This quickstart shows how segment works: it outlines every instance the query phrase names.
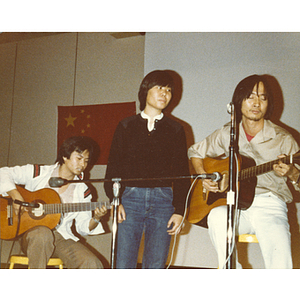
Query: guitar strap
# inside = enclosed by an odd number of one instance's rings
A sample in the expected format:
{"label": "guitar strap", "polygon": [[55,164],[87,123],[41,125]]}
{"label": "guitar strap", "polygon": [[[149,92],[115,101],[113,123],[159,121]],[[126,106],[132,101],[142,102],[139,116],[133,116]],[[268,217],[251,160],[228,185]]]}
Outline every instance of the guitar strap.
{"label": "guitar strap", "polygon": [[40,169],[41,166],[36,164],[34,165],[32,166],[34,166],[34,170],[33,177],[34,178],[38,177],[40,175],[40,171],[41,167]]}
{"label": "guitar strap", "polygon": [[[85,192],[84,193],[84,198],[86,198],[93,193],[91,192],[90,188],[87,188]],[[76,176],[80,179],[78,180],[83,180],[83,178],[82,174],[80,174]]]}
{"label": "guitar strap", "polygon": [[87,196],[91,195],[91,191],[88,187],[87,189],[84,193],[84,198],[89,197]]}

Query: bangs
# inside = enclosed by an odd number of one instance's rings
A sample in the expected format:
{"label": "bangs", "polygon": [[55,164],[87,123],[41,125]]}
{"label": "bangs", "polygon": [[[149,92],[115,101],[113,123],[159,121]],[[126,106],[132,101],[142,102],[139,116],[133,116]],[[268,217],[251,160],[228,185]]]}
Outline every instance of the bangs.
{"label": "bangs", "polygon": [[167,71],[163,70],[155,70],[146,75],[141,84],[140,87],[138,94],[138,98],[140,103],[140,111],[144,110],[146,103],[146,98],[149,90],[155,86],[160,86],[164,87],[169,86],[167,87],[171,88],[171,93],[172,93],[174,89],[174,85],[173,78]]}

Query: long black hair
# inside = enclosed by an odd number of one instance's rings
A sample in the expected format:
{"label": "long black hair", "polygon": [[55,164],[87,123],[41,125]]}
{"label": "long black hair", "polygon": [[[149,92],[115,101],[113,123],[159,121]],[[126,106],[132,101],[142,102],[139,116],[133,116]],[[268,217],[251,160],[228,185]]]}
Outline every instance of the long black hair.
{"label": "long black hair", "polygon": [[174,84],[172,76],[165,70],[156,70],[151,72],[146,75],[141,83],[138,94],[138,98],[140,103],[140,109],[141,111],[145,109],[147,96],[149,90],[155,86],[160,86],[164,87],[167,86],[171,88],[171,93],[173,92],[174,88]]}
{"label": "long black hair", "polygon": [[241,111],[242,101],[248,98],[251,94],[256,84],[258,88],[259,81],[263,83],[266,95],[268,101],[268,105],[266,114],[263,118],[268,119],[270,118],[273,111],[274,107],[273,97],[268,83],[265,75],[259,75],[255,74],[250,76],[249,76],[240,81],[235,90],[232,99],[233,104],[234,103],[235,107],[237,122],[238,123],[241,121],[242,115]]}

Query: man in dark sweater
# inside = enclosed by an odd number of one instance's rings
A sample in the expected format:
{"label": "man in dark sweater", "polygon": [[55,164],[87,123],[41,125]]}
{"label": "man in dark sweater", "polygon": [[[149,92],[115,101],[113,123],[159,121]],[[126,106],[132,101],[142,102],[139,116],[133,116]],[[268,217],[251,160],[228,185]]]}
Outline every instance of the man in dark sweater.
{"label": "man in dark sweater", "polygon": [[[122,182],[122,196],[118,211],[118,227],[116,268],[136,268],[139,247],[142,235],[145,231],[145,242],[142,268],[164,268],[168,255],[171,236],[180,232],[184,213],[186,197],[189,187],[189,180],[166,180],[161,178],[189,175],[185,133],[183,127],[178,123],[164,115],[162,111],[167,107],[172,98],[173,84],[172,77],[165,71],[156,70],[150,73],[142,81],[139,92],[139,97],[141,113],[123,120],[119,124],[116,130],[112,144],[105,178],[119,178],[123,179],[140,178],[148,180]],[[105,190],[108,197],[113,198],[112,183],[105,183]]]}

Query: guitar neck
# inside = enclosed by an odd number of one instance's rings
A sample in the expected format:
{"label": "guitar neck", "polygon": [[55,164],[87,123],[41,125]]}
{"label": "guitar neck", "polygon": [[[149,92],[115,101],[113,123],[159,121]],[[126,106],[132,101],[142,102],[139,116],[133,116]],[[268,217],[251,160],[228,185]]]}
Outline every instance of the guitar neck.
{"label": "guitar neck", "polygon": [[92,211],[96,209],[98,207],[102,207],[103,205],[107,208],[111,208],[111,204],[108,202],[84,202],[82,203],[69,203],[49,204],[45,204],[43,205],[44,213],[47,214],[53,214],[75,212],[88,211]]}
{"label": "guitar neck", "polygon": [[[273,165],[278,163],[279,161],[279,159],[272,161],[256,166],[254,166],[241,170],[239,174],[239,180],[242,180],[256,176],[269,172],[273,170]],[[288,156],[280,159],[283,163],[288,164],[290,163],[290,156]]]}

